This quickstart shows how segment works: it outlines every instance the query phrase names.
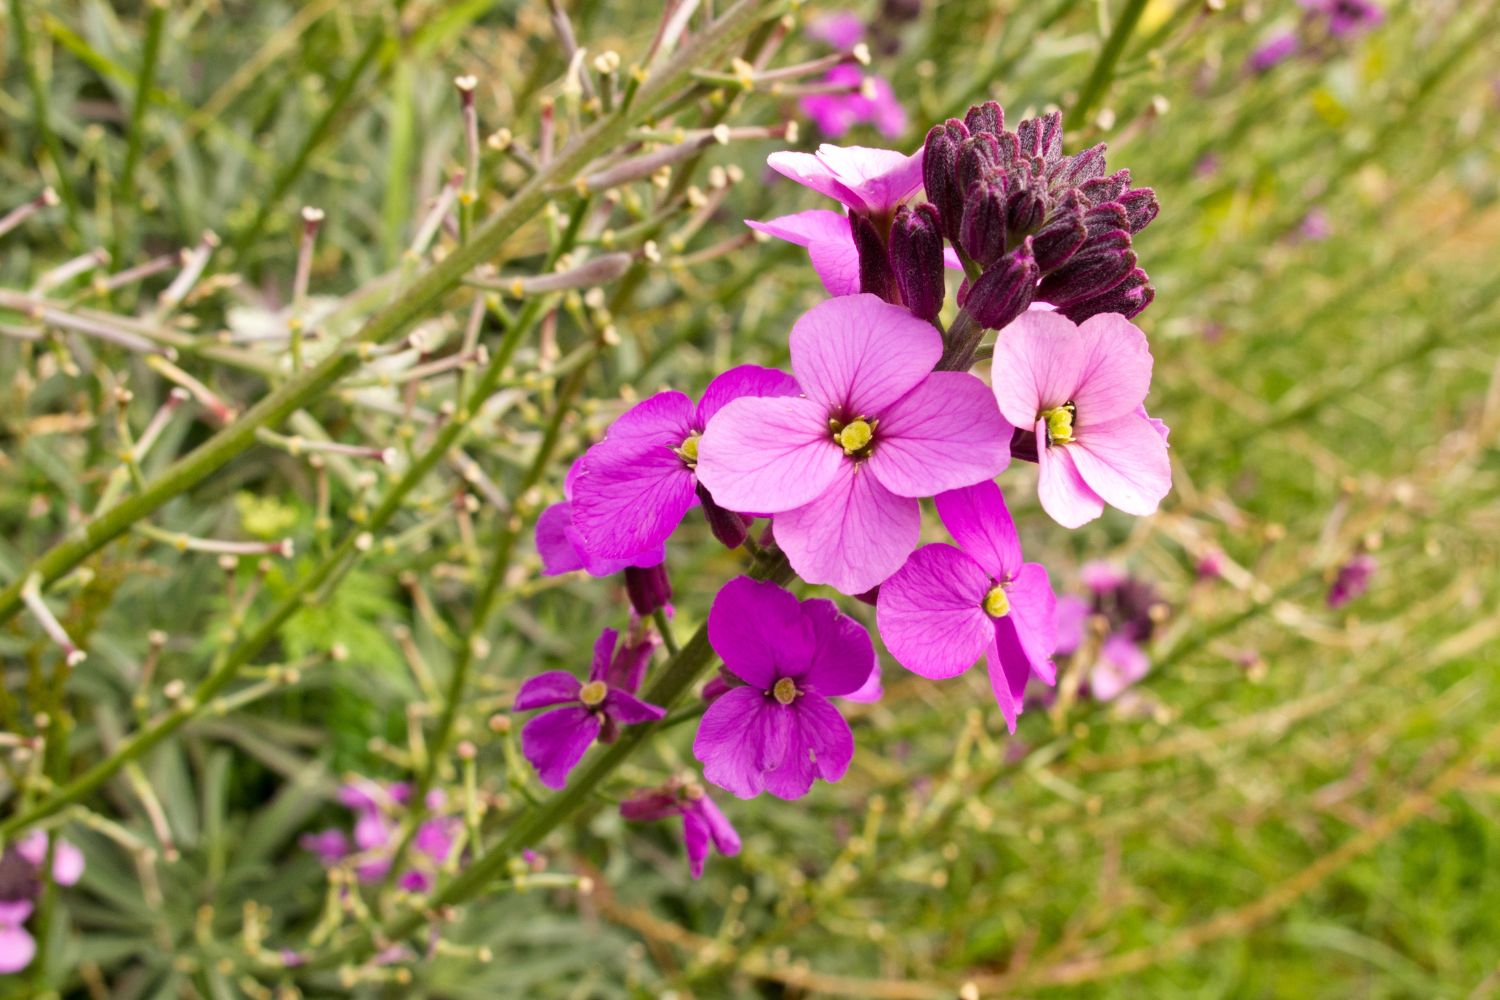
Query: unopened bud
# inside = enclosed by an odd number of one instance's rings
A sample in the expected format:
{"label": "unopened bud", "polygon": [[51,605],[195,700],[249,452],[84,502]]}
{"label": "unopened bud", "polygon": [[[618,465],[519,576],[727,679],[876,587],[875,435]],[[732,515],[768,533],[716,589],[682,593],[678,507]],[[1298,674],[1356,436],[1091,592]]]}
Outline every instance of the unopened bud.
{"label": "unopened bud", "polygon": [[961,143],[970,135],[964,123],[956,119],[950,119],[944,123],[933,127],[928,133],[924,146],[923,174],[926,197],[937,209],[942,220],[944,234],[951,239],[957,240],[962,211],[963,191],[958,188],[957,167]]}
{"label": "unopened bud", "polygon": [[891,228],[889,260],[902,301],[914,316],[927,320],[934,320],[941,309],[946,291],[944,274],[943,241],[940,216],[936,208],[929,204],[922,204],[913,209],[904,206],[897,211]]}
{"label": "unopened bud", "polygon": [[860,287],[861,292],[875,294],[888,301],[892,299],[894,280],[885,244],[873,223],[863,215],[855,215],[850,218],[852,236],[858,256]]}
{"label": "unopened bud", "polygon": [[651,567],[627,567],[624,572],[625,582],[630,602],[637,613],[644,618],[667,606],[672,596],[672,589],[664,563]]}
{"label": "unopened bud", "polygon": [[962,305],[984,328],[1001,329],[1026,311],[1034,298],[1040,273],[1033,255],[1031,241],[1028,237],[1021,247],[1004,257],[983,273],[968,292]]}

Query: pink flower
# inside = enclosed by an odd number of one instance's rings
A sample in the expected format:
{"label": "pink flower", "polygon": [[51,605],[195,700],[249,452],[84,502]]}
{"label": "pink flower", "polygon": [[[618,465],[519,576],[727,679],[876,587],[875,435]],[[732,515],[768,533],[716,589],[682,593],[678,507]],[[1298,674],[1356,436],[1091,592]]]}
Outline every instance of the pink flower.
{"label": "pink flower", "polygon": [[1044,566],[1023,561],[1019,538],[998,485],[987,482],[938,495],[935,502],[941,519],[959,545],[935,544],[922,547],[882,587],[876,609],[880,635],[897,662],[923,677],[942,680],[966,672],[981,656],[985,658],[993,691],[1010,731],[1014,734],[1028,680],[1033,676],[1052,686],[1057,673],[1051,659],[1057,645],[1056,600]]}
{"label": "pink flower", "polygon": [[[81,850],[75,845],[59,836],[54,849],[52,873],[53,881],[62,886],[71,886],[77,883],[85,868],[85,860]],[[16,850],[23,858],[39,869],[45,863],[48,845],[48,835],[40,830],[32,830],[16,842]]]}
{"label": "pink flower", "polygon": [[536,769],[541,783],[557,791],[565,787],[568,775],[596,740],[613,740],[620,726],[657,720],[665,716],[665,710],[635,698],[654,645],[654,637],[627,643],[616,653],[617,631],[606,627],[597,639],[588,682],[581,683],[570,671],[548,671],[523,682],[513,702],[513,711],[554,708],[529,720],[521,732],[522,753]]}
{"label": "pink flower", "polygon": [[1118,632],[1109,636],[1101,646],[1098,659],[1089,672],[1089,693],[1096,701],[1110,702],[1147,675],[1150,669],[1150,660],[1142,648],[1128,637]]}
{"label": "pink flower", "polygon": [[651,821],[680,815],[683,822],[683,837],[692,879],[701,878],[710,844],[726,857],[738,855],[742,843],[734,828],[701,786],[696,783],[682,785],[671,783],[663,788],[638,793],[620,804],[620,813],[627,821]]}
{"label": "pink flower", "polygon": [[833,783],[841,779],[853,757],[854,743],[851,729],[829,699],[861,691],[877,662],[867,631],[826,599],[802,601],[774,584],[740,577],[727,583],[715,598],[708,620],[708,640],[738,684],[717,698],[704,713],[694,744],[694,754],[704,765],[704,778],[744,799],[767,791],[783,800],[805,796],[816,777]]}
{"label": "pink flower", "polygon": [[552,576],[582,569],[595,578],[609,576],[626,569],[659,566],[665,559],[665,540],[619,558],[604,558],[589,552],[585,547],[581,536],[572,523],[572,500],[580,463],[576,461],[570,468],[564,482],[565,501],[548,506],[538,519],[535,530],[536,546],[542,561],[543,575]]}
{"label": "pink flower", "polygon": [[923,186],[923,150],[908,155],[892,150],[857,146],[845,147],[823,144],[812,154],[793,151],[782,151],[770,154],[766,163],[774,170],[799,183],[840,202],[851,212],[877,218],[890,217],[897,207]]}
{"label": "pink flower", "polygon": [[1165,425],[1149,417],[1142,405],[1150,384],[1152,359],[1144,333],[1117,313],[1099,313],[1078,326],[1059,313],[1030,310],[1018,318],[997,336],[991,377],[1002,414],[1016,427],[1035,432],[1038,448],[1040,501],[1047,513],[1065,527],[1075,528],[1101,515],[1106,502],[1132,515],[1152,515],[1172,484]]}
{"label": "pink flower", "polygon": [[969,373],[931,371],[942,352],[941,337],[931,325],[871,294],[830,299],[808,311],[795,323],[790,339],[792,366],[803,397],[743,398],[729,402],[709,424],[700,443],[698,475],[717,501],[731,508],[775,514],[774,536],[801,577],[855,596],[874,588],[900,567],[920,539],[919,498],[992,478],[1008,464],[1010,433],[984,383]]}
{"label": "pink flower", "polygon": [[830,12],[813,20],[807,25],[806,34],[836,49],[848,49],[863,40],[865,28],[862,20],[854,11],[843,10]]}
{"label": "pink flower", "polygon": [[746,225],[755,230],[808,249],[812,265],[830,295],[841,296],[856,294],[860,291],[859,260],[848,217],[833,210],[815,209],[776,218],[765,222],[746,220]]}
{"label": "pink flower", "polygon": [[708,508],[714,502],[700,491],[696,469],[701,435],[707,423],[729,402],[743,397],[790,396],[798,390],[794,380],[784,372],[748,365],[732,369],[712,380],[697,405],[683,393],[664,390],[631,408],[612,424],[604,440],[590,448],[578,462],[578,472],[572,483],[571,523],[584,550],[596,559],[619,560],[649,551],[653,556],[694,502],[704,500],[712,522],[717,517],[733,517],[743,539],[743,521],[727,511]]}
{"label": "pink flower", "polygon": [[0,901],[0,974],[12,974],[24,970],[35,957],[36,945],[34,938],[23,926],[33,911],[33,901],[23,899]]}
{"label": "pink flower", "polygon": [[906,132],[907,117],[889,82],[882,77],[872,75],[867,77],[858,65],[845,63],[832,68],[825,74],[822,84],[831,88],[858,88],[853,92],[838,92],[809,94],[800,99],[801,110],[814,122],[820,133],[839,138],[859,124],[872,124],[886,138],[897,139]]}

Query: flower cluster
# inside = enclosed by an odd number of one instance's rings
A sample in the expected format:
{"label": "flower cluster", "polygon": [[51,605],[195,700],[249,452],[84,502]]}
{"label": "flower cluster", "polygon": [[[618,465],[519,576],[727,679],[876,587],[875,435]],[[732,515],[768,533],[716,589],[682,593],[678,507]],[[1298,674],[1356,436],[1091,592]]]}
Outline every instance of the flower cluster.
{"label": "flower cluster", "polygon": [[[838,202],[843,211],[816,209],[748,225],[804,247],[830,298],[805,311],[789,331],[790,372],[744,365],[717,376],[696,402],[678,391],[662,391],[625,411],[570,469],[562,502],[543,514],[537,536],[545,572],[625,573],[637,615],[656,610],[671,595],[664,571],[665,544],[690,509],[701,508],[713,535],[731,550],[747,543],[755,518],[772,521],[762,536],[804,581],[873,603],[881,637],[896,660],[923,678],[952,678],[984,658],[1000,713],[1014,732],[1030,679],[1055,685],[1060,615],[1046,568],[1024,559],[1019,534],[997,480],[1015,458],[1036,463],[1040,506],[1070,529],[1100,516],[1107,505],[1135,515],[1151,515],[1171,487],[1166,427],[1144,410],[1154,362],[1144,333],[1130,321],[1154,296],[1131,242],[1159,210],[1152,190],[1132,186],[1128,170],[1106,175],[1102,146],[1064,156],[1059,114],[1030,119],[1007,132],[1001,108],[990,102],[933,129],[917,153],[854,147],[771,154],[772,169]],[[740,577],[721,588],[708,616],[707,639],[724,668],[703,690],[704,711],[692,748],[707,781],[741,798],[804,796],[816,780],[839,781],[854,759],[854,732],[835,702],[880,698],[878,659],[866,628],[825,598],[801,600],[773,582]],[[612,739],[619,726],[657,722],[665,710],[636,697],[656,639],[636,625],[624,645],[606,628],[587,682],[555,670],[524,682],[515,709],[551,708],[525,725],[522,749],[548,787],[561,788],[592,742]],[[632,821],[681,816],[692,872],[699,875],[710,843],[727,855],[740,847],[732,827],[693,780],[677,778],[627,799],[621,812]],[[955,544],[921,545],[921,501],[930,499]],[[943,325],[948,269],[962,269],[958,317]],[[985,329],[996,330],[987,379],[969,369]]]}
{"label": "flower cluster", "polygon": [[1079,576],[1090,595],[1086,598],[1068,595],[1059,599],[1057,609],[1058,642],[1056,651],[1059,656],[1073,656],[1085,647],[1088,630],[1093,627],[1102,635],[1087,674],[1086,693],[1097,701],[1111,702],[1146,676],[1152,666],[1146,647],[1169,609],[1151,582],[1130,575],[1110,563],[1093,562],[1084,565]]}
{"label": "flower cluster", "polygon": [[[894,139],[904,134],[907,127],[907,116],[889,81],[881,76],[868,73],[857,62],[836,64],[827,71],[815,92],[805,94],[800,100],[801,109],[823,135],[838,138],[858,125],[871,124],[883,136]],[[809,36],[838,50],[854,50],[864,42],[866,24],[851,11],[836,11],[809,23],[807,30]]]}
{"label": "flower cluster", "polygon": [[[339,802],[353,813],[354,821],[350,835],[338,826],[302,836],[300,843],[303,849],[316,854],[326,866],[349,863],[358,881],[367,885],[382,882],[389,875],[398,844],[402,816],[410,805],[413,787],[403,782],[384,784],[358,777],[345,784],[338,793]],[[425,806],[434,815],[419,826],[412,840],[413,852],[406,855],[409,865],[396,877],[396,884],[409,892],[428,892],[435,884],[437,872],[453,858],[462,819],[455,815],[443,815],[447,799],[441,789],[428,792]]]}
{"label": "flower cluster", "polygon": [[[42,875],[49,848],[49,836],[41,830],[34,830],[5,848],[0,857],[0,974],[12,974],[25,969],[35,957],[37,946],[35,939],[25,926],[42,891]],[[61,886],[73,886],[82,875],[86,863],[80,848],[59,836],[52,847],[51,881]]]}

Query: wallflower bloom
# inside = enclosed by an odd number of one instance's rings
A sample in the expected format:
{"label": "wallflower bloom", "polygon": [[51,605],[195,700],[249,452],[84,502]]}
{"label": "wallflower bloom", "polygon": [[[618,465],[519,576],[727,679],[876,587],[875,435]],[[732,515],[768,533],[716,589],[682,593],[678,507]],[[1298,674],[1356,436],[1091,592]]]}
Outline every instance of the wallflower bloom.
{"label": "wallflower bloom", "polygon": [[[58,836],[53,853],[52,878],[60,886],[71,886],[77,883],[85,869],[85,860],[82,852],[76,845]],[[17,841],[15,846],[18,853],[27,861],[38,869],[45,863],[48,846],[48,835],[40,830],[32,830]]]}
{"label": "wallflower bloom", "polygon": [[638,793],[620,804],[620,814],[628,821],[651,821],[676,816],[682,817],[684,842],[692,878],[701,878],[710,844],[723,856],[730,857],[738,855],[742,843],[734,828],[701,786],[694,782],[684,784],[672,783],[660,789]]}
{"label": "wallflower bloom", "polygon": [[992,380],[1001,411],[1016,428],[1034,431],[1038,445],[1039,497],[1045,511],[1065,527],[1075,528],[1101,515],[1106,502],[1132,515],[1152,515],[1172,485],[1165,426],[1149,417],[1142,405],[1150,384],[1152,358],[1144,334],[1126,319],[1114,313],[1098,314],[1078,325],[1059,313],[1029,310],[999,334],[995,347]]}
{"label": "wallflower bloom", "polygon": [[696,406],[683,392],[663,391],[632,407],[612,424],[604,440],[590,448],[580,460],[572,486],[571,523],[583,548],[596,559],[618,560],[657,550],[695,501],[702,500],[716,534],[723,539],[731,526],[714,523],[732,517],[743,541],[744,521],[701,492],[696,472],[700,438],[708,422],[730,401],[743,397],[788,396],[798,392],[795,381],[783,372],[746,364],[715,377]]}
{"label": "wallflower bloom", "polygon": [[834,783],[842,778],[852,758],[855,743],[847,723],[828,699],[860,691],[875,668],[875,651],[866,631],[827,599],[800,600],[774,584],[739,577],[724,585],[715,599],[708,619],[708,639],[732,676],[742,683],[719,696],[706,710],[694,742],[694,754],[704,765],[704,778],[743,799],[765,792],[786,800],[805,795],[817,776]]}
{"label": "wallflower bloom", "polygon": [[1101,702],[1112,701],[1148,674],[1150,669],[1150,659],[1140,646],[1124,634],[1116,633],[1109,636],[1101,646],[1097,660],[1088,673],[1088,689],[1090,696]]}
{"label": "wallflower bloom", "polygon": [[795,324],[790,337],[792,369],[805,396],[734,399],[711,421],[701,441],[698,475],[717,500],[730,508],[775,514],[775,537],[802,578],[855,596],[876,587],[901,565],[920,539],[919,498],[992,478],[1008,464],[1010,434],[985,384],[969,373],[931,371],[943,352],[941,337],[931,325],[869,293],[829,300],[806,312]]}
{"label": "wallflower bloom", "polygon": [[944,679],[961,674],[984,656],[993,691],[1012,734],[1032,675],[1052,686],[1057,680],[1051,659],[1057,644],[1056,601],[1046,570],[1040,564],[1023,562],[1019,538],[998,485],[987,482],[938,495],[936,502],[939,515],[959,546],[932,544],[917,550],[902,568],[882,586],[877,607],[877,621],[881,637],[899,663],[925,678]]}
{"label": "wallflower bloom", "polygon": [[[0,853],[0,974],[16,973],[26,968],[35,957],[37,946],[34,938],[24,925],[33,913],[35,903],[42,889],[41,868],[46,862],[48,834],[34,829]],[[53,851],[52,879],[58,885],[69,886],[77,883],[84,869],[83,853],[71,843],[58,836]]]}
{"label": "wallflower bloom", "polygon": [[[317,855],[324,866],[332,866],[348,859],[353,860],[355,877],[363,884],[372,884],[384,880],[390,870],[399,828],[399,813],[410,803],[412,788],[407,782],[397,782],[386,785],[364,778],[355,778],[340,788],[337,796],[340,803],[353,812],[355,817],[351,838],[336,827],[304,835],[298,840],[301,848]],[[411,865],[401,872],[396,882],[401,888],[415,892],[426,891],[434,887],[437,869],[449,859],[460,819],[455,816],[436,815],[419,825],[413,841],[414,852],[408,856]],[[426,803],[429,810],[439,812],[446,807],[446,795],[436,788],[427,794]]]}
{"label": "wallflower bloom", "polygon": [[800,103],[803,113],[809,117],[821,133],[835,137],[843,135],[859,124],[872,124],[883,136],[893,139],[903,135],[907,127],[907,116],[890,83],[883,77],[865,74],[858,65],[846,63],[829,69],[821,83],[831,88],[859,88],[853,93],[816,93],[802,97]]}
{"label": "wallflower bloom", "polygon": [[36,945],[34,938],[23,926],[33,911],[33,901],[25,899],[0,900],[0,974],[12,974],[24,970],[35,957]]}
{"label": "wallflower bloom", "polygon": [[522,684],[513,704],[514,712],[561,706],[528,720],[521,734],[522,752],[536,769],[541,783],[557,791],[565,787],[568,775],[595,740],[613,741],[619,725],[653,721],[665,716],[665,710],[635,698],[656,640],[649,635],[626,643],[616,652],[617,631],[605,628],[597,639],[588,682],[581,683],[568,671],[550,671],[531,678]]}

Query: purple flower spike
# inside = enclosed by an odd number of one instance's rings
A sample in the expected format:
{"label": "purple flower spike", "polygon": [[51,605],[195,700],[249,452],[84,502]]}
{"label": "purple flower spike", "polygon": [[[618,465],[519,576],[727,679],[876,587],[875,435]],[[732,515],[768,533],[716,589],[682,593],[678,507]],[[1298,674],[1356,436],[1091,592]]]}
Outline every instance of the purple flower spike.
{"label": "purple flower spike", "polygon": [[661,789],[640,792],[621,803],[620,814],[628,821],[651,821],[681,815],[683,822],[683,837],[692,879],[701,878],[710,844],[723,856],[730,857],[738,855],[742,843],[734,828],[701,786],[694,781],[683,785],[671,784]]}
{"label": "purple flower spike", "polygon": [[646,551],[654,555],[696,500],[699,439],[708,421],[729,401],[747,396],[785,396],[798,392],[792,377],[776,370],[747,365],[732,369],[713,379],[696,405],[684,393],[663,391],[634,406],[614,422],[604,440],[590,448],[577,464],[578,472],[572,484],[571,525],[583,547],[595,559],[622,560]]}
{"label": "purple flower spike", "polygon": [[1107,503],[1138,517],[1153,514],[1172,483],[1164,426],[1148,417],[1142,405],[1150,384],[1152,359],[1144,333],[1117,313],[1100,314],[1079,325],[1058,313],[1031,309],[1002,331],[995,345],[992,380],[1002,413],[1016,428],[1033,430],[1038,444],[1039,496],[1043,509],[1063,526],[1075,528],[1099,516]]}
{"label": "purple flower spike", "polygon": [[654,646],[654,638],[643,638],[616,651],[618,635],[614,629],[604,629],[597,640],[588,681],[581,684],[569,671],[549,671],[524,681],[513,702],[513,712],[560,706],[533,718],[522,728],[521,741],[523,754],[537,770],[541,783],[557,791],[565,787],[568,775],[595,740],[612,741],[619,726],[658,720],[666,714],[664,709],[638,700],[634,695],[643,676],[645,662]]}
{"label": "purple flower spike", "polygon": [[698,474],[715,499],[730,508],[775,514],[775,538],[803,580],[830,585],[851,596],[870,590],[899,568],[917,543],[920,529],[919,498],[994,477],[1008,463],[1010,433],[982,382],[969,373],[931,371],[943,352],[941,337],[930,324],[869,294],[831,299],[804,313],[791,332],[792,367],[804,396],[734,399],[708,425],[700,445]]}
{"label": "purple flower spike", "polygon": [[1055,613],[1056,600],[1044,566],[1023,561],[1019,538],[998,485],[987,482],[937,496],[938,513],[960,547],[937,543],[919,548],[902,568],[882,586],[876,614],[880,634],[890,652],[908,670],[934,680],[960,675],[983,655],[987,663],[992,689],[1010,730],[1014,734],[1028,680],[1033,676],[1052,686],[1057,673],[1051,659],[1057,644]]}
{"label": "purple flower spike", "polygon": [[796,799],[807,793],[816,777],[833,783],[841,779],[853,757],[854,743],[849,726],[828,698],[854,694],[864,688],[877,662],[868,633],[827,599],[800,600],[774,584],[739,576],[720,590],[709,613],[709,642],[724,661],[726,670],[742,683],[716,699],[705,712],[694,742],[694,754],[704,765],[704,778],[741,798],[753,798],[764,790],[781,799]]}

